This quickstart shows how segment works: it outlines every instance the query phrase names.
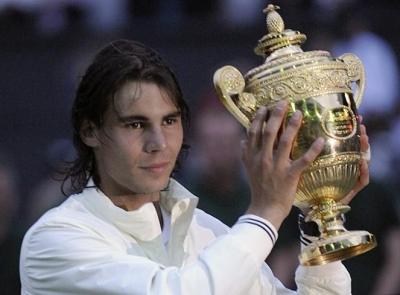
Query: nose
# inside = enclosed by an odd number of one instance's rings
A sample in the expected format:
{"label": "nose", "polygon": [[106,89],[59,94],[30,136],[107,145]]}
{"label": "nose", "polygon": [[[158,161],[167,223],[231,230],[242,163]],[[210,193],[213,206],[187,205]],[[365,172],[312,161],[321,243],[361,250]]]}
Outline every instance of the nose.
{"label": "nose", "polygon": [[165,149],[167,145],[165,136],[161,128],[151,128],[148,132],[144,146],[145,152],[149,153],[153,153]]}

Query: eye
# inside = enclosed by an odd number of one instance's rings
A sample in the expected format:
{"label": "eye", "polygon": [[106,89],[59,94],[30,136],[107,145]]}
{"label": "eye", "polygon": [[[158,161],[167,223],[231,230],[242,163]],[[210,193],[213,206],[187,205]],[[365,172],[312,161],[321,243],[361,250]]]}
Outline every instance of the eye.
{"label": "eye", "polygon": [[176,123],[178,119],[176,117],[172,117],[170,118],[166,118],[164,121],[164,125],[172,125]]}
{"label": "eye", "polygon": [[141,122],[137,121],[135,122],[131,122],[126,124],[126,127],[133,129],[142,129],[144,126],[144,122]]}

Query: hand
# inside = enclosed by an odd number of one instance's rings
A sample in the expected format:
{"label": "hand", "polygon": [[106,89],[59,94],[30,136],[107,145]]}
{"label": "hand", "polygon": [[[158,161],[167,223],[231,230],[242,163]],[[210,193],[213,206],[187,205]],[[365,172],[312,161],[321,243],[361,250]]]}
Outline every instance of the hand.
{"label": "hand", "polygon": [[[360,176],[356,184],[352,190],[348,193],[346,197],[345,197],[339,202],[346,205],[349,204],[356,194],[369,184],[369,170],[368,163],[369,159],[362,158],[361,160],[360,167]],[[362,118],[360,115],[360,143],[361,153],[365,153],[365,154],[369,153],[369,151],[370,147],[365,125],[361,124],[362,120]]]}
{"label": "hand", "polygon": [[247,213],[258,215],[268,220],[278,229],[283,221],[289,213],[294,201],[298,183],[302,172],[309,166],[322,150],[325,141],[321,138],[317,139],[303,156],[296,160],[291,160],[290,155],[293,142],[301,125],[302,115],[300,111],[296,111],[292,116],[284,130],[278,139],[278,134],[281,128],[287,109],[287,101],[281,101],[276,106],[269,114],[264,106],[259,109],[248,131],[248,139],[242,142],[242,158],[250,181],[251,193],[251,203]]}

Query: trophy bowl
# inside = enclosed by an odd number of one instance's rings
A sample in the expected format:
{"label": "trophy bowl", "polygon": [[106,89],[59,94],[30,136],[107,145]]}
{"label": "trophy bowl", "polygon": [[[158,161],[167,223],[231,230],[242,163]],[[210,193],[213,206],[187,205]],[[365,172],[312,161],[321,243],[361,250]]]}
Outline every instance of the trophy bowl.
{"label": "trophy bowl", "polygon": [[276,11],[278,7],[270,4],[264,11],[266,14],[267,34],[259,40],[255,52],[265,58],[265,63],[251,70],[244,77],[234,66],[225,66],[217,70],[214,75],[214,84],[219,97],[225,106],[241,124],[248,128],[257,110],[261,105],[272,109],[279,100],[287,100],[289,104],[286,120],[297,110],[302,111],[303,117],[301,126],[292,148],[291,157],[296,159],[303,155],[318,137],[322,137],[326,140],[323,150],[314,162],[303,172],[298,185],[294,205],[307,213],[305,220],[317,223],[320,236],[302,249],[298,259],[302,265],[320,265],[335,261],[342,260],[361,254],[375,247],[376,241],[375,237],[367,231],[347,231],[344,226],[344,214],[351,208],[339,202],[350,193],[359,178],[361,157],[360,146],[360,129],[357,110],[363,94],[365,82],[364,68],[360,60],[354,54],[346,54],[334,59],[327,51],[304,51],[299,47],[306,39],[305,35],[297,31],[285,30],[282,18]]}

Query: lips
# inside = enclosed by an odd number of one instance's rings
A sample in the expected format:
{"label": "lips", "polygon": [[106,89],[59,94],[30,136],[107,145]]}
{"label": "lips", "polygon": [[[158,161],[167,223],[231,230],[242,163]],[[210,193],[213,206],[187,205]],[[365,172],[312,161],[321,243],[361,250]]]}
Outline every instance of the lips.
{"label": "lips", "polygon": [[169,166],[169,162],[161,162],[159,163],[155,163],[148,165],[142,166],[141,168],[147,171],[154,173],[161,173],[165,171]]}

